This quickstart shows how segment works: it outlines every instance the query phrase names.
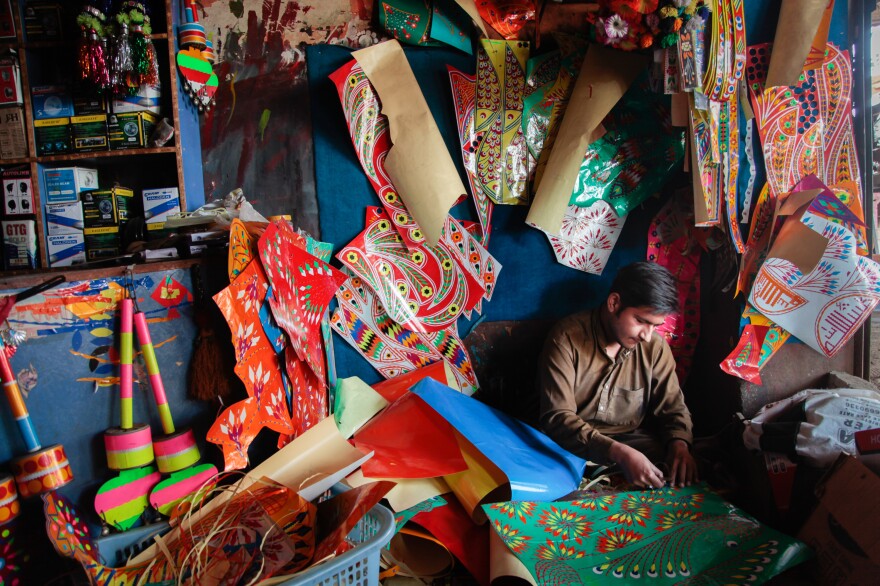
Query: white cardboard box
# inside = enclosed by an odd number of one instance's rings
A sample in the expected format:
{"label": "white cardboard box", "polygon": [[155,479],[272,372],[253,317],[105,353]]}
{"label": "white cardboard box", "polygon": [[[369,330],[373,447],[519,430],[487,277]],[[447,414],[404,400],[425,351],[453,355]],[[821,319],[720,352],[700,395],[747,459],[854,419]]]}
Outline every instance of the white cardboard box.
{"label": "white cardboard box", "polygon": [[76,233],[56,235],[51,235],[47,237],[47,251],[51,267],[68,266],[86,261],[84,234],[80,231]]}
{"label": "white cardboard box", "polygon": [[53,236],[82,233],[84,226],[82,202],[77,201],[76,202],[60,203],[52,203],[46,204],[46,218],[48,235]]}
{"label": "white cardboard box", "polygon": [[146,189],[142,191],[144,213],[148,231],[163,229],[169,215],[180,213],[179,193],[176,187],[171,188],[151,189]]}
{"label": "white cardboard box", "polygon": [[98,170],[80,167],[69,167],[65,168],[44,169],[43,174],[46,185],[47,203],[62,203],[78,201],[80,192],[84,191],[97,190],[99,186],[98,181]]}

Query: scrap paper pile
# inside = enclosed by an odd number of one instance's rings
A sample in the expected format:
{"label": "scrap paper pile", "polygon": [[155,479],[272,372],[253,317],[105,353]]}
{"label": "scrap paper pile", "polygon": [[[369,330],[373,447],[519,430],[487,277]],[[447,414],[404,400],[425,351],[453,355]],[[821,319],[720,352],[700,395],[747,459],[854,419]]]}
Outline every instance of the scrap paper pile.
{"label": "scrap paper pile", "polygon": [[616,583],[623,577],[673,584],[686,578],[724,583],[746,569],[761,582],[809,557],[805,545],[765,527],[721,499],[705,486],[607,494],[577,490],[586,464],[528,426],[444,385],[453,382],[447,368],[437,364],[370,387],[355,378],[341,380],[334,417],[340,434],[374,455],[345,480],[354,487],[380,479],[396,483],[384,498],[395,513],[397,532],[381,555],[397,574],[427,581],[448,575],[456,564],[462,564],[480,585],[514,576],[533,584]]}
{"label": "scrap paper pile", "polygon": [[[469,395],[479,388],[470,359],[457,331],[457,318],[482,311],[482,301],[491,299],[501,266],[485,248],[488,238],[488,216],[482,213],[480,226],[451,217],[448,209],[466,192],[398,42],[391,41],[354,53],[355,58],[330,76],[335,83],[358,158],[383,207],[367,207],[364,231],[337,253],[349,279],[337,291],[338,308],[330,319],[332,327],[387,379],[439,361],[448,362],[456,374],[456,388]],[[380,104],[380,95],[387,96]]]}
{"label": "scrap paper pile", "polygon": [[229,259],[230,285],[215,296],[215,301],[229,324],[236,357],[235,372],[244,384],[249,397],[226,408],[208,432],[207,440],[222,446],[226,471],[247,467],[247,448],[262,428],[266,427],[280,434],[279,448],[328,416],[328,366],[324,348],[325,336],[322,326],[330,299],[347,276],[328,265],[329,250],[327,246],[297,232],[284,220],[252,227],[253,236],[245,223],[235,219],[231,227]]}

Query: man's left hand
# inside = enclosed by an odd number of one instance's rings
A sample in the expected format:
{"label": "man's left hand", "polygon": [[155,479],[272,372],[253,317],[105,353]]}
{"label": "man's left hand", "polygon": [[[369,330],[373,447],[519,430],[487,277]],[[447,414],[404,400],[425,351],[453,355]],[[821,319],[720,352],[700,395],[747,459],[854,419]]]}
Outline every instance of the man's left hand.
{"label": "man's left hand", "polygon": [[697,467],[696,462],[691,454],[688,443],[679,439],[674,439],[668,445],[667,452],[667,463],[669,464],[670,474],[668,480],[671,486],[676,487],[681,487],[688,486],[698,481]]}

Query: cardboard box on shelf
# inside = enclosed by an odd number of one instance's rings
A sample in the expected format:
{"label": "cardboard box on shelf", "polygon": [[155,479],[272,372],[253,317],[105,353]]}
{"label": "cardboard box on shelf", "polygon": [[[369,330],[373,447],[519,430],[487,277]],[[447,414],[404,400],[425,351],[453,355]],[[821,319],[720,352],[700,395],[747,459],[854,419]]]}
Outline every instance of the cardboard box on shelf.
{"label": "cardboard box on shelf", "polygon": [[8,270],[36,268],[37,264],[37,245],[35,220],[9,220],[0,222],[3,234],[4,267]]}
{"label": "cardboard box on shelf", "polygon": [[96,114],[92,115],[70,117],[71,127],[72,144],[74,152],[83,152],[108,150],[107,114]]}
{"label": "cardboard box on shelf", "polygon": [[814,549],[817,555],[816,561],[819,573],[819,584],[873,584],[880,572],[880,499],[876,498],[880,491],[880,478],[856,458],[845,454],[840,456],[826,476],[819,484],[816,491],[819,503],[799,533],[798,538]]}
{"label": "cardboard box on shelf", "polygon": [[33,188],[29,167],[5,168],[0,175],[2,179],[2,185],[4,200],[4,211],[6,216],[29,215],[34,213]]}
{"label": "cardboard box on shelf", "polygon": [[50,267],[72,266],[71,265],[82,263],[86,261],[85,244],[85,238],[82,230],[75,233],[47,236],[47,250]]}
{"label": "cardboard box on shelf", "polygon": [[178,188],[172,186],[171,188],[151,189],[146,189],[142,192],[144,215],[146,222],[148,232],[162,231],[169,215],[179,213],[180,209]]}
{"label": "cardboard box on shelf", "polygon": [[117,227],[128,219],[129,202],[133,196],[133,190],[117,186],[107,190],[98,190],[82,193],[81,198],[83,210],[84,224],[86,229]]}
{"label": "cardboard box on shelf", "polygon": [[76,201],[77,202],[59,203],[49,203],[45,205],[46,213],[46,223],[48,234],[53,236],[82,233],[84,227],[84,222],[82,202]]}
{"label": "cardboard box on shelf", "polygon": [[60,2],[50,2],[43,0],[26,0],[24,15],[24,25],[27,41],[59,41],[63,39],[62,10]]}
{"label": "cardboard box on shelf", "polygon": [[151,113],[143,111],[129,113],[113,114],[109,116],[108,130],[110,138],[110,149],[142,148],[147,147],[150,136],[159,118]]}
{"label": "cardboard box on shelf", "polygon": [[27,157],[27,145],[25,131],[23,108],[18,106],[0,107],[0,159],[17,159]]}
{"label": "cardboard box on shelf", "polygon": [[46,188],[46,201],[50,203],[61,203],[78,201],[80,193],[87,191],[97,190],[99,186],[98,179],[98,170],[82,167],[64,167],[60,168],[44,169],[43,176]]}
{"label": "cardboard box on shelf", "polygon": [[86,257],[88,261],[98,260],[118,256],[120,252],[120,239],[118,226],[112,227],[85,228],[84,234]]}
{"label": "cardboard box on shelf", "polygon": [[36,151],[39,156],[48,156],[68,153],[71,152],[70,118],[66,117],[38,120],[33,120]]}
{"label": "cardboard box on shelf", "polygon": [[115,114],[148,111],[156,115],[161,115],[161,87],[145,84],[140,86],[137,93],[133,95],[128,95],[121,97],[114,97],[111,103],[111,112]]}
{"label": "cardboard box on shelf", "polygon": [[53,85],[45,85],[31,87],[32,107],[35,120],[70,117],[75,115],[72,98],[68,90],[65,86]]}
{"label": "cardboard box on shelf", "polygon": [[95,114],[107,114],[107,100],[104,95],[95,93],[86,89],[80,89],[73,92],[73,105],[74,115],[81,116]]}

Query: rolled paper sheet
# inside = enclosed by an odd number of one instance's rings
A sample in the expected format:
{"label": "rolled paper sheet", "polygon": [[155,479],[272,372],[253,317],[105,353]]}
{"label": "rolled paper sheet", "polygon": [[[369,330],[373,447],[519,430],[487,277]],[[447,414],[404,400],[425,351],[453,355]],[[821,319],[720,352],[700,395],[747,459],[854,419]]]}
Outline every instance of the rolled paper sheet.
{"label": "rolled paper sheet", "polygon": [[199,450],[192,430],[186,429],[153,441],[153,448],[158,468],[163,474],[171,474],[195,464],[200,458]]}
{"label": "rolled paper sheet", "polygon": [[20,511],[20,505],[14,479],[12,476],[7,475],[0,478],[0,526],[4,525],[17,517]]}
{"label": "rolled paper sheet", "polygon": [[132,372],[133,324],[133,302],[129,297],[120,301],[121,316],[120,325],[120,408],[121,412],[120,425],[121,429],[130,429],[133,424],[132,391]]}
{"label": "rolled paper sheet", "polygon": [[4,392],[11,411],[17,423],[22,438],[29,452],[34,453],[42,448],[34,426],[21,394],[16,378],[12,370],[5,352],[5,344],[0,339],[0,379],[3,383]]}
{"label": "rolled paper sheet", "polygon": [[39,451],[25,455],[12,461],[13,470],[19,494],[24,498],[31,497],[60,488],[73,480],[73,475],[66,455],[63,446],[56,444]]}
{"label": "rolled paper sheet", "polygon": [[164,433],[169,436],[174,433],[175,429],[155,353],[144,313],[139,311],[133,316],[140,346],[145,362],[148,376],[162,424]]}
{"label": "rolled paper sheet", "polygon": [[115,470],[123,470],[142,467],[151,463],[154,459],[151,429],[147,424],[137,424],[128,429],[118,428],[109,428],[104,435],[105,449],[109,468]]}

